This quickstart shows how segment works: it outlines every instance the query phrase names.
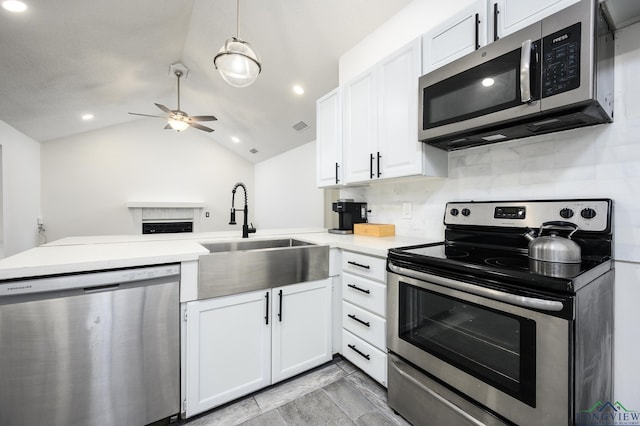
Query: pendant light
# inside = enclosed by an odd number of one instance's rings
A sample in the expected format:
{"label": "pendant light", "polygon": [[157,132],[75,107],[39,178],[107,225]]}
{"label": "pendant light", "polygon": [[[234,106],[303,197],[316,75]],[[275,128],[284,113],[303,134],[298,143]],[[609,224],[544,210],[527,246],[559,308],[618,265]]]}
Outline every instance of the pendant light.
{"label": "pendant light", "polygon": [[239,0],[237,0],[237,15],[236,36],[227,39],[225,43],[214,58],[213,62],[224,80],[231,85],[237,87],[244,87],[248,86],[254,82],[261,71],[261,65],[259,56],[248,42],[240,39],[238,34],[239,30]]}

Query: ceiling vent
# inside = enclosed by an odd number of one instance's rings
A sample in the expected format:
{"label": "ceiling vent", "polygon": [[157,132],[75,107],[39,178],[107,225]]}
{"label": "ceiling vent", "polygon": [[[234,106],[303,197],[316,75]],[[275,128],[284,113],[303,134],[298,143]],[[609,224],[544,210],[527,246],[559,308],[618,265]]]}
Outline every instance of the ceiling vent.
{"label": "ceiling vent", "polygon": [[293,125],[293,129],[299,132],[300,132],[308,128],[308,125],[303,121],[299,121],[299,122]]}

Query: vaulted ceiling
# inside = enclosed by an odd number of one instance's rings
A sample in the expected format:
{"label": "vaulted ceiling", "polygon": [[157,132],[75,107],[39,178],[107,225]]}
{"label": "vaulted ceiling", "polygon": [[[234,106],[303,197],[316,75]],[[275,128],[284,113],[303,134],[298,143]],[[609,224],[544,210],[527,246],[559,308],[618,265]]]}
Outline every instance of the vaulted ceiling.
{"label": "vaulted ceiling", "polygon": [[[183,63],[190,71],[181,84],[181,108],[192,115],[216,115],[219,121],[206,123],[216,130],[207,137],[253,162],[258,162],[315,139],[315,100],[338,85],[338,58],[411,1],[409,0],[240,0],[239,36],[251,43],[262,58],[263,70],[255,84],[245,88],[235,88],[224,82],[213,65],[212,59],[226,39],[236,34],[236,0],[120,0],[102,1],[70,0],[27,0],[28,11],[15,15],[0,8],[0,119],[34,139],[43,142],[134,120],[149,120],[149,132],[166,132],[163,120],[129,115],[129,111],[150,114],[162,113],[153,105],[159,103],[176,108],[176,82],[169,69],[172,63]],[[301,120],[309,126],[302,132],[291,128]],[[292,93],[294,83],[306,89],[302,96]],[[86,113],[94,114],[93,120],[83,121],[80,117]],[[197,129],[189,129],[175,137],[186,137]],[[232,136],[240,138],[239,144],[230,140]]]}

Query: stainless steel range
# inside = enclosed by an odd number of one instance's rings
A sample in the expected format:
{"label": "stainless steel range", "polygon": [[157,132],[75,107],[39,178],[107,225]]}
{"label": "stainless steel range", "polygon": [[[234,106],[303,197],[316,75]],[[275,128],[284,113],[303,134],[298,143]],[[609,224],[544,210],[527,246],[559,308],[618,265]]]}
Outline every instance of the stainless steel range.
{"label": "stainless steel range", "polygon": [[588,408],[598,401],[608,401],[612,398],[613,322],[612,201],[607,199],[483,202],[452,202],[447,204],[444,218],[445,242],[392,249],[388,258],[388,404],[415,425],[477,425],[481,424],[574,425],[579,410]]}

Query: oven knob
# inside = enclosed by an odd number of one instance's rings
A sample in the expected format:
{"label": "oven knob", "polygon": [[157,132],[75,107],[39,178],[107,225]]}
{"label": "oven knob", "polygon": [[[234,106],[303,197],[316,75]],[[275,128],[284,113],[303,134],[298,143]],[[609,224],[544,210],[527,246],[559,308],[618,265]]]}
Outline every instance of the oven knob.
{"label": "oven knob", "polygon": [[586,219],[591,219],[595,217],[597,213],[596,212],[594,209],[590,208],[583,208],[581,212],[581,216]]}
{"label": "oven knob", "polygon": [[564,208],[560,210],[560,216],[565,219],[568,219],[574,216],[574,212],[572,209],[568,208]]}
{"label": "oven knob", "polygon": [[465,215],[465,217],[469,216],[471,212],[470,211],[468,208],[463,208],[461,212],[464,217]]}
{"label": "oven knob", "polygon": [[457,208],[453,208],[450,210],[450,214],[453,216],[457,216],[459,214],[459,210]]}

